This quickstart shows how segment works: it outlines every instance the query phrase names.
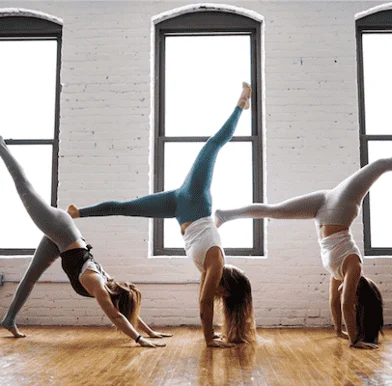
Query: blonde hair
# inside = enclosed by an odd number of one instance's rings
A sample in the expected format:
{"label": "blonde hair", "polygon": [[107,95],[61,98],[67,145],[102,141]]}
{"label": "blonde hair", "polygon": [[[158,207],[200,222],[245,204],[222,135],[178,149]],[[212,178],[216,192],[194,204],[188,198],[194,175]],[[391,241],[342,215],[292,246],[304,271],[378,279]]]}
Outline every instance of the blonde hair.
{"label": "blonde hair", "polygon": [[223,272],[220,284],[224,289],[224,295],[221,295],[220,298],[223,310],[223,333],[229,342],[236,343],[252,343],[256,341],[256,332],[251,287],[250,281],[245,275],[243,271],[236,267],[231,265],[224,265]]}
{"label": "blonde hair", "polygon": [[132,283],[124,282],[123,283],[117,282],[112,279],[109,279],[106,284],[107,289],[109,293],[113,304],[129,321],[136,329],[141,305],[141,292]]}

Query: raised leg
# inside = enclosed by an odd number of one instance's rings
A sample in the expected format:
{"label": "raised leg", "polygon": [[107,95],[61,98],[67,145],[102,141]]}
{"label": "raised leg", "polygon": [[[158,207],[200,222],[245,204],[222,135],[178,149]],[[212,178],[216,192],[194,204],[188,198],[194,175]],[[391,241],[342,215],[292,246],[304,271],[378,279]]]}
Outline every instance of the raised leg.
{"label": "raised leg", "polygon": [[201,192],[209,190],[211,186],[214,168],[217,156],[220,150],[226,143],[230,141],[233,136],[243,109],[241,106],[244,106],[248,101],[251,94],[251,90],[248,84],[244,83],[242,92],[236,107],[228,119],[218,132],[209,139],[202,148],[193,164],[191,169],[186,178],[180,190],[185,191],[191,194],[197,194]]}
{"label": "raised leg", "polygon": [[43,237],[35,252],[34,256],[29,266],[17,288],[17,289],[10,306],[6,314],[1,323],[2,323],[3,327],[7,329],[17,338],[26,336],[17,329],[16,320],[17,315],[29,296],[35,284],[47,268],[59,257],[60,251],[54,243],[46,237]]}
{"label": "raised leg", "polygon": [[249,99],[251,95],[251,89],[248,84],[244,83],[242,92],[236,107],[231,115],[219,131],[207,141],[200,151],[181,187],[178,190],[178,204],[176,216],[180,224],[189,221],[193,221],[199,218],[211,215],[212,199],[210,189],[215,165],[218,153],[221,149],[233,136],[243,109],[249,106]]}
{"label": "raised leg", "polygon": [[333,196],[336,201],[343,205],[347,203],[355,203],[359,206],[361,204],[363,199],[371,187],[381,175],[392,170],[392,158],[385,159],[379,159],[365,166],[343,181],[330,192],[331,196]]}
{"label": "raised leg", "polygon": [[22,167],[11,154],[2,137],[0,137],[0,156],[3,160],[13,179],[18,193],[22,202],[31,218],[38,228],[49,238],[57,244],[61,251],[65,250],[71,243],[81,237],[80,233],[76,227],[71,217],[65,211],[52,207],[44,201],[40,195],[36,191],[26,176]]}
{"label": "raised leg", "polygon": [[311,219],[315,217],[317,212],[325,201],[327,191],[319,191],[289,199],[277,204],[254,204],[239,208],[228,210],[217,210],[215,213],[215,223],[218,228],[225,222],[242,218],[248,218],[259,219],[263,218],[286,219]]}
{"label": "raised leg", "polygon": [[145,196],[134,200],[125,202],[111,201],[104,202],[96,205],[82,208],[79,209],[72,205],[68,208],[68,212],[73,218],[82,217],[107,216],[132,216],[158,218],[171,218],[175,217],[176,205],[176,191],[168,191]]}

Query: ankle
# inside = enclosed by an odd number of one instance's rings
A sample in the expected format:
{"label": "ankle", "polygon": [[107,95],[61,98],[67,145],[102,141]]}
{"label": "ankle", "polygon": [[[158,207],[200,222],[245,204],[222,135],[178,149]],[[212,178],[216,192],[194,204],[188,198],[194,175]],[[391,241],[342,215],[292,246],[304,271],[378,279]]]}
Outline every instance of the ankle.
{"label": "ankle", "polygon": [[249,98],[244,97],[240,97],[237,103],[237,106],[244,110],[248,109],[250,105]]}

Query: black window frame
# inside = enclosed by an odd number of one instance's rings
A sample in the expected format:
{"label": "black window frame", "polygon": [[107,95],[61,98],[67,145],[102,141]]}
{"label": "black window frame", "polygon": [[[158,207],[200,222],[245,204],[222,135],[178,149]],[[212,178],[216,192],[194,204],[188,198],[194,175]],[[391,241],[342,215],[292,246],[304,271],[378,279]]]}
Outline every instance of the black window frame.
{"label": "black window frame", "polygon": [[[251,46],[252,112],[252,131],[250,136],[236,136],[230,141],[235,142],[251,142],[253,151],[252,159],[253,163],[253,202],[261,203],[263,199],[263,172],[262,135],[263,131],[262,116],[262,67],[262,42],[261,37],[262,23],[245,16],[229,12],[209,10],[211,11],[199,11],[180,15],[156,24],[155,29],[155,93],[154,98],[155,104],[154,109],[155,115],[154,120],[155,134],[154,163],[154,192],[162,192],[164,187],[164,151],[165,143],[172,142],[206,142],[208,137],[185,136],[181,137],[166,137],[164,125],[165,105],[165,36],[186,36],[235,35],[250,35]],[[226,254],[236,256],[264,256],[264,248],[263,219],[253,221],[253,248],[225,248]],[[164,219],[153,219],[153,255],[185,256],[184,248],[164,248]]]}
{"label": "black window frame", "polygon": [[[59,134],[60,116],[60,105],[61,83],[60,79],[61,59],[62,35],[62,25],[40,17],[30,16],[8,16],[0,17],[0,41],[7,40],[57,40],[57,58],[56,81],[54,128],[54,132],[53,139],[6,139],[7,145],[52,145],[52,156],[51,197],[51,205],[57,207],[58,177]],[[30,255],[34,253],[36,249],[20,248],[0,248],[0,255]]]}
{"label": "black window frame", "polygon": [[[360,162],[362,167],[369,163],[368,152],[370,141],[392,141],[392,135],[370,135],[366,134],[364,77],[363,54],[363,35],[374,33],[392,33],[392,10],[385,10],[371,14],[356,20],[357,61],[358,96],[359,110],[359,126],[360,148]],[[363,215],[362,213],[364,232],[364,251],[366,256],[388,255],[392,255],[392,248],[387,248],[371,247],[370,203],[370,198],[371,191],[366,196],[363,202]]]}

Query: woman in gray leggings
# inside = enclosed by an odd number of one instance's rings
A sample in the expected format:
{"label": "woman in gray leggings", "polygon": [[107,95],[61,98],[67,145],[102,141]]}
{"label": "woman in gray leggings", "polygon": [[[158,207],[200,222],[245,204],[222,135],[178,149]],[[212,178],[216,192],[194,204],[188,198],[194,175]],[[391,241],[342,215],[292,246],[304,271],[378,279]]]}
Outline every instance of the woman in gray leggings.
{"label": "woman in gray leggings", "polygon": [[[348,338],[350,343],[350,347],[363,348],[375,348],[378,341],[378,334],[383,328],[383,314],[381,294],[375,283],[363,276],[362,267],[363,260],[361,254],[352,237],[349,227],[357,216],[364,197],[375,181],[383,174],[392,170],[392,158],[378,160],[367,165],[359,170],[332,189],[317,191],[306,195],[293,198],[277,204],[254,204],[239,208],[227,210],[216,210],[215,215],[215,222],[218,227],[228,221],[242,218],[307,219],[314,219],[318,230],[319,241],[323,265],[331,275],[330,286],[330,307],[337,336]],[[347,331],[347,335],[342,330],[342,311]]]}
{"label": "woman in gray leggings", "polygon": [[82,296],[95,297],[99,305],[112,322],[123,332],[142,346],[149,347],[166,346],[162,343],[154,343],[142,337],[135,328],[136,324],[152,338],[160,338],[172,335],[153,331],[139,316],[141,297],[140,291],[131,283],[120,283],[113,280],[95,260],[90,251],[92,246],[86,244],[70,215],[63,210],[49,206],[37,193],[27,178],[21,166],[13,157],[1,136],[0,137],[0,156],[3,160],[13,179],[18,193],[28,213],[36,225],[45,235],[42,239],[26,272],[18,287],[7,313],[2,322],[3,327],[9,330],[16,338],[25,337],[19,330],[15,322],[17,314],[24,304],[36,283],[45,270],[61,255],[62,261],[62,266],[69,279],[74,290]]}

